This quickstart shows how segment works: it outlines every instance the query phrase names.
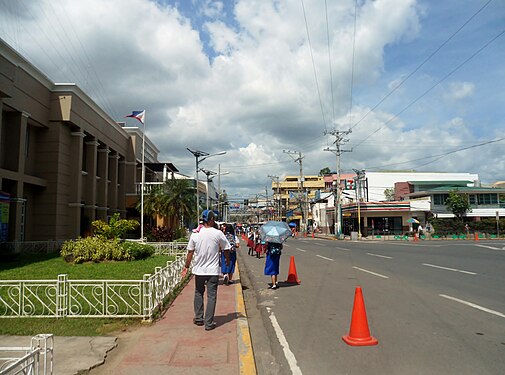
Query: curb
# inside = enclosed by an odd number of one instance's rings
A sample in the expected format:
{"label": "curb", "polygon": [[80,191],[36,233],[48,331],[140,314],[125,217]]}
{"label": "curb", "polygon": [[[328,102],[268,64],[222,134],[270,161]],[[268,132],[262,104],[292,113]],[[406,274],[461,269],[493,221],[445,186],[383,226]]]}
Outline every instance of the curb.
{"label": "curb", "polygon": [[[252,342],[250,334],[244,300],[242,292],[242,282],[235,284],[237,319],[237,333],[239,356],[239,362],[240,374],[249,375],[253,375],[257,374],[252,346]],[[236,272],[240,281],[240,271],[237,263]]]}

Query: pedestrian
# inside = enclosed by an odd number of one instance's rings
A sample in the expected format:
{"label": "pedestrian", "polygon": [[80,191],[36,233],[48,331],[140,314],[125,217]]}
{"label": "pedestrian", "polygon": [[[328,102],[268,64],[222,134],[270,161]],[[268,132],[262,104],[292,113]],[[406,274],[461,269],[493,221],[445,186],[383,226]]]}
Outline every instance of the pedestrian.
{"label": "pedestrian", "polygon": [[[215,228],[215,215],[213,211],[209,210],[205,210],[202,214],[203,227],[198,232],[191,235],[187,248],[187,254],[184,273],[190,266],[194,257],[192,272],[195,276],[194,315],[193,324],[200,326],[205,325],[205,330],[213,330],[216,326],[214,319],[220,270],[220,251],[224,252],[225,264],[229,265],[229,251],[231,246],[223,233],[219,230]],[[204,294],[207,285],[207,304],[204,316]]]}
{"label": "pedestrian", "polygon": [[263,250],[264,241],[261,240],[261,238],[259,230],[257,230],[255,234],[255,248],[256,256],[257,258],[261,258],[262,248]]}
{"label": "pedestrian", "polygon": [[251,229],[249,230],[247,242],[248,250],[248,255],[254,255],[254,249],[255,245],[254,240],[254,232],[251,227]]}
{"label": "pedestrian", "polygon": [[233,283],[233,276],[235,268],[236,263],[237,255],[236,251],[240,245],[239,239],[236,235],[233,226],[230,224],[225,224],[225,236],[231,246],[229,253],[229,264],[226,263],[224,251],[222,254],[221,259],[221,270],[223,274],[223,283],[226,285]]}
{"label": "pedestrian", "polygon": [[278,283],[278,278],[280,263],[280,259],[282,251],[283,245],[279,243],[267,242],[266,247],[266,259],[264,271],[264,275],[271,277],[272,284],[268,287],[274,290],[279,288]]}

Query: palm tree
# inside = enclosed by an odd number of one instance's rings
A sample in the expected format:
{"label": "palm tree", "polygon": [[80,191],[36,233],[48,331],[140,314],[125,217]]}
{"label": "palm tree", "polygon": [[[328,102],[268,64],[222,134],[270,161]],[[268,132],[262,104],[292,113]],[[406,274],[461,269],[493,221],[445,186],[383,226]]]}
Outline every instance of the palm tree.
{"label": "palm tree", "polygon": [[[163,225],[171,229],[175,229],[179,227],[183,217],[189,217],[193,214],[194,200],[194,195],[191,184],[189,180],[179,179],[170,179],[163,185],[153,187],[149,195],[144,197],[144,210],[145,214],[162,218]],[[137,207],[140,211],[140,202],[138,202]]]}

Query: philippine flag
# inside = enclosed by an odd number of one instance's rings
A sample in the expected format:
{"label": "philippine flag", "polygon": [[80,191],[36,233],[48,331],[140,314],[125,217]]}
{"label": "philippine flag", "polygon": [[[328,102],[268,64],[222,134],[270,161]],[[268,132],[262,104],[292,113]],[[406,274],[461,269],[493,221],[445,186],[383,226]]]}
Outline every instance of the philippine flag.
{"label": "philippine flag", "polygon": [[132,111],[132,114],[125,116],[126,117],[135,118],[141,122],[143,124],[144,124],[145,112],[145,110],[141,111]]}

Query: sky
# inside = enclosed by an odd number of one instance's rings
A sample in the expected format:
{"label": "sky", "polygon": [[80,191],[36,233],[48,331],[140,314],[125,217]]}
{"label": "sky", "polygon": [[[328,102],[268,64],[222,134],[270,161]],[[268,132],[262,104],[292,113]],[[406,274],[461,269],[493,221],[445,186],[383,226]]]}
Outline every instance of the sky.
{"label": "sky", "polygon": [[184,175],[195,176],[195,158],[186,148],[213,153],[226,151],[225,155],[210,157],[200,165],[209,170],[222,172],[221,185],[231,200],[250,198],[271,190],[271,176],[299,175],[299,163],[295,161],[301,152],[303,175],[317,175],[322,168],[337,169],[335,153],[324,149],[334,149],[335,131],[347,132],[341,158],[341,173],[351,173],[353,169],[478,173],[483,183],[505,180],[505,1],[501,0],[222,0],[0,0],[0,37],[55,82],[74,82],[116,121],[126,121],[129,126],[136,126],[138,121],[123,118],[133,110],[146,110],[146,134],[160,150],[159,161],[173,163]]}

